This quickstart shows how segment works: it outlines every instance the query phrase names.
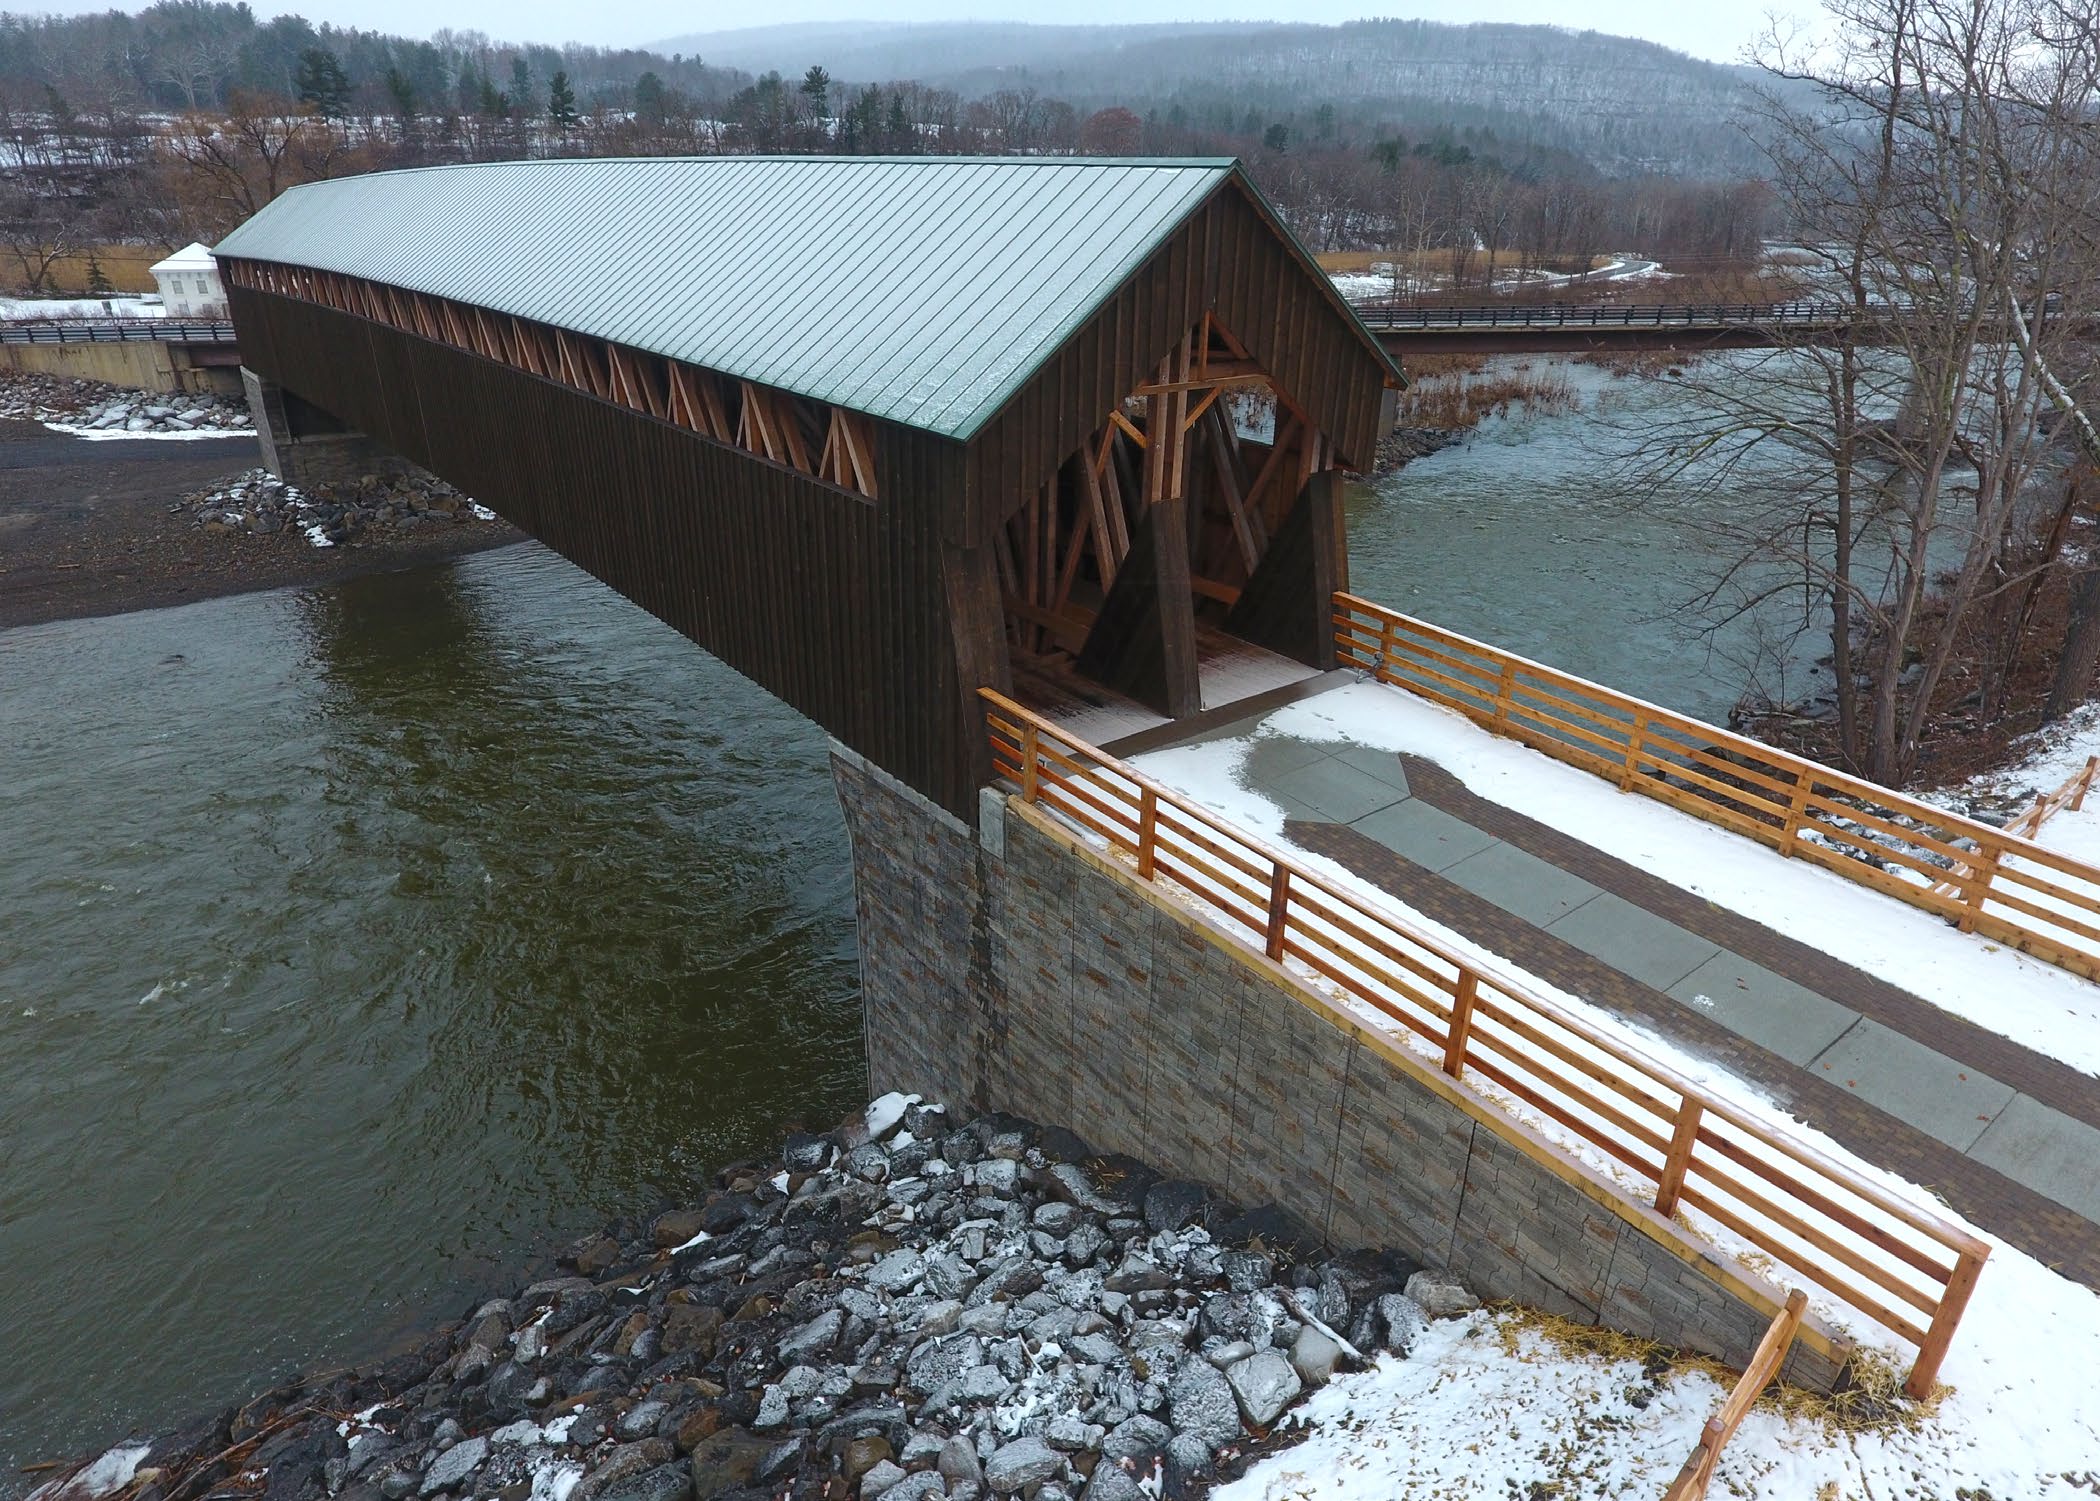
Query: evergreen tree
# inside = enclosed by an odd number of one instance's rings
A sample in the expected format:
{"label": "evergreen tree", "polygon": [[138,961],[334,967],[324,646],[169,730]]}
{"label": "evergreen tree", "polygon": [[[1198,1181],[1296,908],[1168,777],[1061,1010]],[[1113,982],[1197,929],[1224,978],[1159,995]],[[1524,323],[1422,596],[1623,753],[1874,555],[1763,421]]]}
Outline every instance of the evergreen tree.
{"label": "evergreen tree", "polygon": [[506,96],[511,109],[522,119],[531,119],[534,113],[534,95],[529,64],[523,55],[513,57],[511,68],[511,87]]}
{"label": "evergreen tree", "polygon": [[114,294],[115,290],[96,254],[91,251],[89,257],[86,276],[86,290],[92,296],[108,296]]}
{"label": "evergreen tree", "polygon": [[475,112],[487,119],[502,119],[508,117],[510,100],[496,88],[492,80],[484,76],[479,81],[478,95],[475,104]]}
{"label": "evergreen tree", "polygon": [[892,91],[887,120],[885,149],[895,154],[913,154],[916,150],[916,139],[901,92]]}
{"label": "evergreen tree", "polygon": [[321,47],[310,47],[301,51],[293,77],[295,95],[326,119],[342,119],[348,114],[349,80],[341,62],[332,51]]}
{"label": "evergreen tree", "polygon": [[824,67],[812,65],[808,70],[798,88],[808,102],[811,119],[822,120],[828,115],[828,95],[831,79]]}
{"label": "evergreen tree", "polygon": [[385,75],[384,84],[394,114],[404,127],[416,117],[416,93],[412,82],[398,67],[389,66]]}
{"label": "evergreen tree", "polygon": [[661,124],[665,114],[666,90],[662,80],[652,69],[642,73],[636,80],[633,90],[633,108],[637,121],[650,125]]}
{"label": "evergreen tree", "polygon": [[1287,128],[1281,121],[1269,124],[1263,135],[1263,146],[1268,152],[1281,153],[1287,149],[1288,133]]}
{"label": "evergreen tree", "polygon": [[551,77],[549,85],[548,116],[554,126],[564,132],[572,130],[580,123],[581,116],[577,108],[575,96],[565,70],[556,70]]}

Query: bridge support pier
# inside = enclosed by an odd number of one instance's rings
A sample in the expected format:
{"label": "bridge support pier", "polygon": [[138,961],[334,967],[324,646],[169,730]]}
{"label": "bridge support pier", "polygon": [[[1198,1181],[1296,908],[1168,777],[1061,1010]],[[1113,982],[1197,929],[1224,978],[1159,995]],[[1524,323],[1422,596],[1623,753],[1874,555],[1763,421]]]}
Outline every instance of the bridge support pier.
{"label": "bridge support pier", "polygon": [[424,473],[417,465],[286,388],[244,366],[239,373],[267,469],[287,483],[301,489],[352,482],[369,475],[393,477]]}

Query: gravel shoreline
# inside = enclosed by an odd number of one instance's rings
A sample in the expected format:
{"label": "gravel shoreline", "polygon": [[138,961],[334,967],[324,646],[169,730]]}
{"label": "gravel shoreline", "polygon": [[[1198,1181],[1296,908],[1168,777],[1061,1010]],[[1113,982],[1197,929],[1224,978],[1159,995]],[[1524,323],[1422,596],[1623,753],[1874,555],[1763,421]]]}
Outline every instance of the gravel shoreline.
{"label": "gravel shoreline", "polygon": [[1405,1355],[1430,1318],[1469,1312],[1478,1300],[1394,1253],[1328,1255],[1278,1208],[1242,1208],[1125,1158],[1097,1157],[1072,1133],[993,1114],[964,1123],[914,1097],[889,1095],[827,1135],[791,1134],[777,1162],[726,1167],[703,1202],[585,1238],[560,1258],[567,1272],[476,1304],[409,1351],[367,1368],[291,1384],[165,1434],[128,1440],[46,1479],[34,1501],[194,1501],[241,1496],[277,1501],[758,1501],[761,1497],[1130,1501],[1198,1495],[1285,1440],[1277,1427],[1301,1396],[1381,1350]]}

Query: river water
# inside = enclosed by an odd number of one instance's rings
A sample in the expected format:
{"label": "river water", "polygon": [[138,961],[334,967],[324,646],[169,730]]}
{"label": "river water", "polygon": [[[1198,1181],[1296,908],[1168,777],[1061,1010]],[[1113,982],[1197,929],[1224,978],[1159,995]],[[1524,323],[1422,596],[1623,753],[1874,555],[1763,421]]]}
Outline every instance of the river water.
{"label": "river water", "polygon": [[[863,1090],[847,848],[819,731],[545,550],[523,546],[420,571],[0,633],[0,1495],[22,1487],[15,1467],[243,1396],[264,1375],[368,1357],[384,1336],[463,1306],[563,1240],[695,1189],[724,1158],[769,1149],[788,1120],[834,1121]],[[1624,510],[1594,454],[1595,417],[1658,399],[1652,385],[1573,367],[1585,405],[1569,415],[1491,420],[1474,439],[1351,497],[1354,585],[1361,593],[1693,712],[1718,717],[1734,700],[1741,674],[1666,621],[1712,561],[1686,540],[1690,507]]]}

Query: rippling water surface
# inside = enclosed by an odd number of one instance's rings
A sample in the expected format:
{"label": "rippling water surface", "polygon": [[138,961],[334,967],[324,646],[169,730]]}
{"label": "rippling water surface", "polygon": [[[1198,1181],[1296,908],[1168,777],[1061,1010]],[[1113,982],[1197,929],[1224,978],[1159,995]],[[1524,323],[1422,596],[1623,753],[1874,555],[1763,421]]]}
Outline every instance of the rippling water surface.
{"label": "rippling water surface", "polygon": [[328,587],[0,633],[0,1389],[0,1493],[18,1465],[241,1395],[262,1372],[369,1354],[376,1336],[501,1281],[527,1254],[694,1185],[727,1156],[766,1147],[787,1117],[836,1118],[863,1088],[846,846],[818,730],[546,551],[517,547],[455,564]]}
{"label": "rippling water surface", "polygon": [[[820,732],[644,614],[542,549],[522,546],[425,571],[0,633],[0,1491],[22,1487],[14,1467],[238,1398],[269,1372],[368,1357],[383,1337],[503,1282],[530,1256],[621,1214],[691,1190],[722,1159],[770,1147],[788,1118],[836,1119],[862,1091],[849,866]],[[1695,713],[1719,718],[1740,689],[1740,629],[1716,657],[1671,618],[1714,563],[1688,495],[1632,512],[1594,444],[1599,422],[1669,398],[1659,386],[1569,366],[1586,395],[1582,412],[1488,422],[1469,444],[1419,462],[1350,501],[1354,581],[1359,592]]]}

